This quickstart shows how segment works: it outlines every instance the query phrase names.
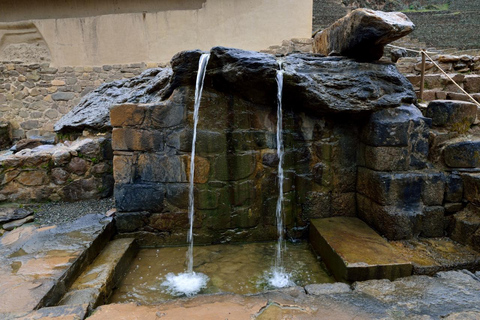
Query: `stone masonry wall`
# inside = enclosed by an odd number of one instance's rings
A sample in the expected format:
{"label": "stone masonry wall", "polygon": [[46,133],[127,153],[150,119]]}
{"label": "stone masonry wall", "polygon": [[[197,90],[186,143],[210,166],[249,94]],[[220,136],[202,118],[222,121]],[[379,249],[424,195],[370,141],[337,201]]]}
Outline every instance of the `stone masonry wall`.
{"label": "stone masonry wall", "polygon": [[108,196],[112,193],[113,184],[111,143],[108,137],[96,137],[94,138],[85,138],[74,141],[65,141],[56,145],[42,145],[32,149],[26,148],[14,154],[8,154],[0,156],[0,202],[16,202],[21,203],[45,201],[75,201],[89,199],[96,199]]}
{"label": "stone masonry wall", "polygon": [[[195,243],[213,243],[274,240],[277,236],[275,213],[278,191],[276,144],[275,139],[276,113],[274,100],[270,106],[252,103],[235,96],[204,88],[199,115],[195,170]],[[111,110],[112,144],[114,151],[114,171],[117,227],[122,236],[135,237],[143,245],[184,244],[188,228],[188,179],[192,137],[194,87],[181,87],[166,101],[156,104],[139,105],[131,104],[116,106]],[[347,117],[314,117],[299,113],[285,107],[284,114],[285,161],[284,208],[288,237],[296,238],[306,234],[310,218],[355,214],[356,153],[355,146],[358,142],[355,120]]]}
{"label": "stone masonry wall", "polygon": [[24,138],[42,137],[47,138],[54,138],[53,127],[54,123],[75,106],[83,96],[103,83],[139,75],[144,69],[158,67],[158,63],[140,63],[124,65],[105,65],[101,67],[65,67],[53,68],[48,63],[42,64],[28,64],[0,62],[0,118],[4,121],[11,122],[13,131],[13,139],[18,140]]}

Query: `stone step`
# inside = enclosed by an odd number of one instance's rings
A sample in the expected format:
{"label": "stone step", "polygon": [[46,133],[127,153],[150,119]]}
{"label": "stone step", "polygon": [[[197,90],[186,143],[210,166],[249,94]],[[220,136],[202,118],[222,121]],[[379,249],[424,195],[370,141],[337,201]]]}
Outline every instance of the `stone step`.
{"label": "stone step", "polygon": [[389,242],[404,259],[411,261],[413,265],[413,273],[421,275],[433,275],[438,272],[443,271],[458,270],[467,269],[471,271],[479,270],[480,266],[480,254],[469,247],[460,244],[448,238],[421,238],[415,239]]}
{"label": "stone step", "polygon": [[311,220],[309,239],[314,249],[322,258],[329,269],[334,275],[337,280],[350,281],[361,281],[373,279],[392,279],[411,275],[412,271],[412,264],[406,259],[399,255],[397,251],[383,238],[379,235],[360,219],[351,217],[330,217],[332,218],[314,219]]}
{"label": "stone step", "polygon": [[120,281],[137,253],[137,246],[134,238],[124,238],[110,241],[96,258],[93,263],[88,266],[72,285],[69,290],[60,301],[59,305],[78,305],[87,304],[90,311],[102,304],[106,303],[113,289]]}
{"label": "stone step", "polygon": [[40,308],[56,305],[60,299],[82,271],[84,267],[92,262],[114,233],[114,225],[111,218],[106,218],[101,214],[89,214],[67,224],[38,228],[34,226],[23,226],[3,235],[0,242],[0,295],[0,319],[7,319],[11,313],[27,313]]}

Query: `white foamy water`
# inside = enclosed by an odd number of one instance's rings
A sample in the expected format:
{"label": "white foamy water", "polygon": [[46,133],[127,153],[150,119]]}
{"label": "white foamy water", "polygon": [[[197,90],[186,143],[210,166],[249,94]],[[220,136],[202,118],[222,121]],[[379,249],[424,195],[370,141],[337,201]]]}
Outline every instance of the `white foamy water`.
{"label": "white foamy water", "polygon": [[185,295],[187,296],[191,296],[196,294],[206,287],[209,279],[205,274],[192,272],[192,273],[185,272],[177,275],[173,273],[168,273],[166,276],[166,280],[160,286],[166,287],[165,291],[172,295],[177,296]]}
{"label": "white foamy water", "polygon": [[296,285],[295,284],[291,279],[291,275],[287,273],[282,271],[274,270],[272,272],[267,275],[267,282],[269,286],[277,288],[282,288],[292,286]]}

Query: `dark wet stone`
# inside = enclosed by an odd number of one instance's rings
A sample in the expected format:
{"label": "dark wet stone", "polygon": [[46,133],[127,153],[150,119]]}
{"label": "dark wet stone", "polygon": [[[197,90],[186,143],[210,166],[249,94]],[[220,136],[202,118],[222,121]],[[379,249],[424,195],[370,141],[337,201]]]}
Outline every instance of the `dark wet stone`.
{"label": "dark wet stone", "polygon": [[120,184],[116,183],[114,192],[116,207],[118,211],[138,211],[161,212],[163,208],[163,202],[165,194],[165,187],[160,184]]}
{"label": "dark wet stone", "polygon": [[454,143],[445,147],[444,152],[444,159],[447,166],[454,168],[475,168],[480,166],[480,141],[464,141],[460,142]]}
{"label": "dark wet stone", "polygon": [[171,73],[171,69],[167,68],[158,68],[145,70],[141,75],[128,79],[118,80],[113,82],[105,83],[84,97],[80,103],[58,121],[54,126],[55,132],[81,131],[86,128],[101,131],[107,130],[111,128],[109,111],[113,105],[124,103],[147,103],[161,100],[159,96],[163,92],[162,90],[167,84],[170,79]]}
{"label": "dark wet stone", "polygon": [[437,100],[429,102],[425,116],[432,118],[432,126],[454,126],[456,131],[466,132],[476,119],[477,113],[477,106],[473,103],[463,101],[449,100]]}
{"label": "dark wet stone", "polygon": [[453,173],[446,176],[445,195],[445,200],[451,202],[459,202],[462,200],[463,194],[463,182],[461,176]]}
{"label": "dark wet stone", "polygon": [[[416,139],[424,139],[428,141],[428,130],[430,126],[430,120],[422,115],[421,111],[413,105],[409,105],[391,109],[384,110],[373,113],[363,130],[362,135],[362,139],[367,145],[376,146],[388,146],[403,147],[408,146],[409,142],[413,137],[410,131],[410,127],[412,123],[419,133]],[[427,150],[422,149],[418,150],[422,153],[428,152],[428,143]]]}

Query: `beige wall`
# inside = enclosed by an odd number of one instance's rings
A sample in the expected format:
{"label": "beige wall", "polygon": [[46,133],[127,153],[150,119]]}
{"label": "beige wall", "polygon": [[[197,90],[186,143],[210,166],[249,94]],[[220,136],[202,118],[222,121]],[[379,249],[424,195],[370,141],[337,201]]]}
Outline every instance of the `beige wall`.
{"label": "beige wall", "polygon": [[[297,38],[307,38],[311,37],[312,21],[312,0],[205,0],[200,9],[168,9],[173,7],[165,6],[165,10],[153,12],[110,14],[96,16],[53,19],[36,19],[32,20],[48,46],[51,56],[52,66],[100,66],[106,64],[121,64],[137,62],[167,62],[177,52],[190,49],[200,49],[207,50],[213,46],[220,45],[259,51],[273,45],[279,45],[284,39]],[[199,1],[192,1],[192,6],[198,5]],[[164,0],[163,2],[174,2],[177,0]],[[37,2],[31,1],[31,6],[35,6]]]}

